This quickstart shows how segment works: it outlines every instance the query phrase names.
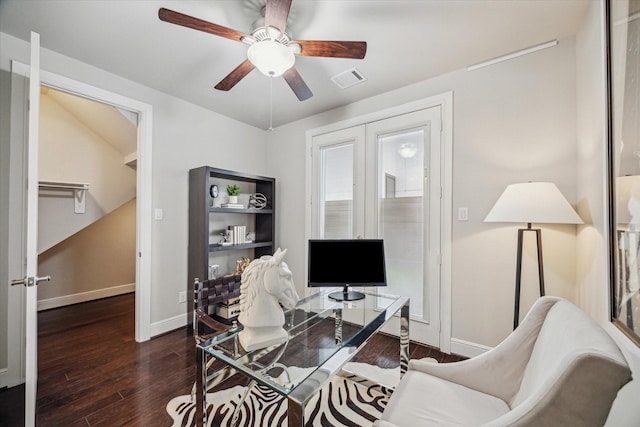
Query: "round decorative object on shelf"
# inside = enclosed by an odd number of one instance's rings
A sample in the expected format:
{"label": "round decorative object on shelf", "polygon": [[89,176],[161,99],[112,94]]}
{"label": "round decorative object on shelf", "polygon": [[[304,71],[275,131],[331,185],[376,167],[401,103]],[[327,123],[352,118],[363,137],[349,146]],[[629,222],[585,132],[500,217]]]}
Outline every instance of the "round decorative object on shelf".
{"label": "round decorative object on shelf", "polygon": [[267,198],[261,193],[254,193],[256,194],[251,194],[249,200],[249,206],[254,208],[257,209],[262,209],[266,207],[267,205]]}
{"label": "round decorative object on shelf", "polygon": [[217,198],[219,193],[218,186],[216,185],[211,185],[210,188],[209,193],[210,191],[210,196],[213,198]]}

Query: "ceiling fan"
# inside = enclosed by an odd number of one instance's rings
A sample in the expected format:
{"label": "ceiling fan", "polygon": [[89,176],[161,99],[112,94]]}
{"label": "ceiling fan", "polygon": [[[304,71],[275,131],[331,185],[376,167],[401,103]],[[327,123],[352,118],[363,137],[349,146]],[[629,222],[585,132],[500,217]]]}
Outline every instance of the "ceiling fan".
{"label": "ceiling fan", "polygon": [[366,42],[352,41],[337,41],[291,40],[289,35],[285,31],[292,0],[266,0],[264,15],[264,24],[258,26],[248,34],[164,8],[159,8],[159,18],[163,21],[194,29],[243,43],[249,46],[247,53],[248,58],[232,71],[214,87],[219,90],[228,91],[256,67],[265,75],[273,77],[282,75],[285,80],[300,101],[310,98],[313,94],[294,66],[296,56],[306,56],[363,59],[366,53],[367,46]]}

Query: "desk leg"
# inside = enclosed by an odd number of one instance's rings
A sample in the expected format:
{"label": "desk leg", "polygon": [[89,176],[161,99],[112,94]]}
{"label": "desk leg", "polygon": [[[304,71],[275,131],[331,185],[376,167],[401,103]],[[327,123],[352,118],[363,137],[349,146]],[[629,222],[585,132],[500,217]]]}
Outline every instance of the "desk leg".
{"label": "desk leg", "polygon": [[334,310],[335,316],[335,341],[336,345],[341,345],[342,343],[343,322],[342,317],[342,308],[338,308]]}
{"label": "desk leg", "polygon": [[204,350],[197,346],[196,347],[197,368],[196,372],[196,427],[203,427],[207,425],[207,413],[206,408],[207,404],[206,399],[207,376],[206,359],[206,354]]}
{"label": "desk leg", "polygon": [[304,406],[302,403],[298,402],[290,397],[287,397],[287,409],[288,427],[304,427]]}
{"label": "desk leg", "polygon": [[409,340],[410,342],[409,333],[409,301],[403,306],[401,307],[400,328],[400,379],[405,374],[408,368],[409,356]]}

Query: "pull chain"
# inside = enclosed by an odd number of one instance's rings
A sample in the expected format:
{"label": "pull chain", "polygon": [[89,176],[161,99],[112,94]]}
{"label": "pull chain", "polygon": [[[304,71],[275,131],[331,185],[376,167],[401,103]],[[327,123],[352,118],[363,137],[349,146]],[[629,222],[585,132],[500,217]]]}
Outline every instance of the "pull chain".
{"label": "pull chain", "polygon": [[271,74],[270,77],[270,109],[269,107],[270,116],[269,131],[273,131],[273,74]]}

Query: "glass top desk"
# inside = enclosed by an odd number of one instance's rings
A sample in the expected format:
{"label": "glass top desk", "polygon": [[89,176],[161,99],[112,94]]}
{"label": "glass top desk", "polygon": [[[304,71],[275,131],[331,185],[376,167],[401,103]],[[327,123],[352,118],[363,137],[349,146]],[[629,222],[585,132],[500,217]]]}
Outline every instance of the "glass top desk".
{"label": "glass top desk", "polygon": [[[337,289],[327,289],[301,300],[292,310],[285,310],[285,328],[289,337],[286,343],[246,352],[239,343],[238,334],[242,329],[241,325],[197,344],[196,413],[197,426],[207,425],[206,396],[207,390],[239,372],[249,377],[252,381],[247,389],[247,394],[256,382],[263,385],[287,398],[288,404],[287,414],[289,426],[304,426],[304,406],[364,345],[376,332],[396,314],[400,314],[399,358],[402,376],[406,371],[408,363],[409,331],[409,298],[364,291],[365,298],[357,301],[336,302],[329,299],[328,294]],[[223,361],[224,367],[208,375],[207,359]]]}

